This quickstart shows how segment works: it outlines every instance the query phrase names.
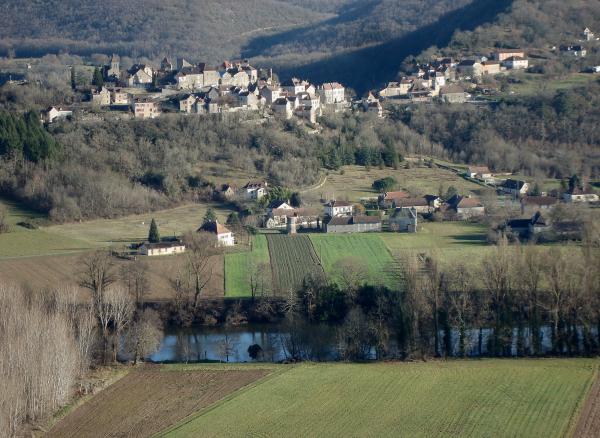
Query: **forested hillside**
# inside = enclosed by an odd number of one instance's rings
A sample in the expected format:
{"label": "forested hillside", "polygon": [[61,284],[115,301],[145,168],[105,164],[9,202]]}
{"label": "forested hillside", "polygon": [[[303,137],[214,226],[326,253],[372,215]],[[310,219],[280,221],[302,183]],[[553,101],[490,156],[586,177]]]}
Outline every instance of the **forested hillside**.
{"label": "forested hillside", "polygon": [[13,49],[18,56],[40,55],[67,51],[78,54],[105,53],[117,52],[123,55],[157,58],[166,54],[185,56],[215,63],[223,59],[239,55],[239,49],[244,42],[262,32],[300,24],[311,23],[328,17],[327,15],[275,0],[251,0],[240,2],[233,0],[176,0],[167,2],[158,0],[129,0],[125,1],[109,0],[98,2],[88,0],[44,1],[33,1],[5,0],[0,3],[0,53]]}

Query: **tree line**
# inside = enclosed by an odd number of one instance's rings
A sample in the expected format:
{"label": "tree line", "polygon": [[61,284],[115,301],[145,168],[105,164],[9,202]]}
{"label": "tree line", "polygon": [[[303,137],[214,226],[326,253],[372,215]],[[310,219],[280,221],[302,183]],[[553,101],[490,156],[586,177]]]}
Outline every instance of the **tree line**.
{"label": "tree line", "polygon": [[404,254],[399,258],[398,289],[364,286],[360,265],[353,261],[347,267],[344,285],[325,283],[320,279],[307,278],[299,291],[288,298],[285,316],[291,334],[301,340],[300,321],[334,324],[337,329],[337,344],[343,358],[350,360],[363,360],[371,358],[374,351],[377,358],[424,359],[429,357],[468,356],[472,355],[487,356],[594,355],[600,353],[600,275],[597,270],[600,260],[598,246],[540,248],[532,246],[508,245],[505,240],[473,267],[462,262],[444,264],[437,254]]}

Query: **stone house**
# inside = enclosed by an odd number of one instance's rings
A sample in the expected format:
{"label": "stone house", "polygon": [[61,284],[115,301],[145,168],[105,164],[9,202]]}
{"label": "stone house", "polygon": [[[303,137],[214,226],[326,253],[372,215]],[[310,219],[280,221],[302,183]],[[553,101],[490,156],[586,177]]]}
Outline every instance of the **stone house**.
{"label": "stone house", "polygon": [[440,202],[438,197],[432,196],[430,200],[428,197],[416,198],[408,198],[400,199],[394,202],[394,207],[397,209],[411,209],[418,213],[423,214],[430,213],[436,210],[440,206]]}
{"label": "stone house", "polygon": [[389,219],[389,224],[392,231],[415,233],[417,232],[418,216],[416,210],[409,208],[400,208],[396,209]]}
{"label": "stone house", "polygon": [[447,212],[453,212],[459,220],[465,220],[477,217],[485,216],[485,208],[477,198],[458,195],[452,196],[441,209]]}
{"label": "stone house", "polygon": [[141,64],[136,64],[127,72],[126,83],[128,87],[137,88],[146,88],[152,84],[153,78],[153,69],[147,65]]}
{"label": "stone house", "polygon": [[482,64],[475,60],[462,60],[457,66],[457,71],[460,77],[480,77],[483,73]]}
{"label": "stone house", "polygon": [[354,205],[348,202],[333,200],[326,204],[324,211],[325,216],[333,217],[340,216],[351,216],[354,211]]}
{"label": "stone house", "polygon": [[406,192],[402,191],[395,191],[393,192],[387,192],[383,194],[379,195],[378,200],[380,207],[387,209],[390,208],[395,208],[396,202],[400,200],[410,198],[410,194]]}
{"label": "stone house", "polygon": [[585,41],[591,41],[595,40],[595,36],[593,32],[588,28],[586,27],[583,32],[582,34],[584,42]]}
{"label": "stone house", "polygon": [[275,114],[281,116],[287,120],[291,119],[293,116],[294,105],[292,103],[289,99],[285,97],[281,97],[274,101],[272,105],[272,109]]}
{"label": "stone house", "polygon": [[325,83],[318,87],[317,90],[318,95],[322,104],[327,105],[336,104],[345,102],[345,88],[340,84],[336,82],[330,83]]}
{"label": "stone house", "polygon": [[525,52],[521,49],[501,49],[503,50],[498,50],[493,53],[493,58],[497,61],[502,62],[506,60],[511,57],[518,57],[525,58]]}
{"label": "stone house", "polygon": [[380,218],[376,216],[337,216],[335,217],[331,217],[324,225],[326,233],[355,233],[376,232],[380,232],[382,228],[382,222]]}
{"label": "stone house", "polygon": [[92,91],[91,96],[91,101],[93,105],[102,106],[109,106],[111,103],[111,93],[107,88],[103,87],[98,91]]}
{"label": "stone house", "polygon": [[281,84],[281,88],[285,91],[288,96],[295,96],[300,93],[306,92],[309,87],[310,87],[310,83],[304,80],[301,80],[297,78],[292,78],[289,80],[285,81]]}
{"label": "stone house", "polygon": [[120,89],[114,89],[111,93],[111,104],[117,106],[123,106],[130,105],[131,100],[130,97],[129,93],[125,92]]}
{"label": "stone house", "polygon": [[500,61],[485,61],[481,63],[482,67],[482,73],[485,75],[495,75],[500,73],[501,71],[501,65]]}
{"label": "stone house", "polygon": [[456,85],[450,85],[443,87],[439,90],[439,94],[440,98],[443,102],[450,103],[466,103],[468,95],[460,86]]}
{"label": "stone house", "polygon": [[178,102],[179,106],[179,110],[180,112],[184,112],[189,114],[193,112],[194,112],[194,107],[197,99],[196,96],[192,95],[187,95],[181,98],[180,98]]}
{"label": "stone house", "polygon": [[134,101],[133,107],[134,113],[134,118],[142,120],[149,119],[153,119],[159,117],[161,112],[159,103],[148,98],[141,98]]}
{"label": "stone house", "polygon": [[178,241],[173,242],[147,243],[142,244],[138,249],[139,254],[146,256],[156,256],[173,255],[177,254],[184,253],[186,248],[182,242]]}

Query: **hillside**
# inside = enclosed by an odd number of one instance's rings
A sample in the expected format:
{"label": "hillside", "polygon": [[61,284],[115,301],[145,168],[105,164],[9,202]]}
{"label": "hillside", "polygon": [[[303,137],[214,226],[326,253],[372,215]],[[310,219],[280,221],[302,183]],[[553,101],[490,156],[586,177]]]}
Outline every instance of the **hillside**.
{"label": "hillside", "polygon": [[20,56],[40,55],[49,52],[67,51],[78,54],[105,53],[116,52],[131,56],[144,56],[152,58],[166,55],[182,55],[213,62],[237,55],[242,44],[260,32],[313,22],[329,16],[276,0],[245,0],[243,7],[236,0],[177,0],[166,2],[158,0],[129,0],[125,2],[110,0],[100,3],[87,0],[80,1],[68,0],[29,1],[7,0],[0,3],[0,53],[12,48]]}

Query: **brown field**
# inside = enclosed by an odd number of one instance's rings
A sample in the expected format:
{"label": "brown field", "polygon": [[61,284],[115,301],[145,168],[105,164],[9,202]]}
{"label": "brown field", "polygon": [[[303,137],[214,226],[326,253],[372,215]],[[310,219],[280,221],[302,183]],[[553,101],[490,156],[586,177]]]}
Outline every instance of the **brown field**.
{"label": "brown field", "polygon": [[600,436],[600,379],[596,375],[596,379],[589,393],[580,415],[573,437],[576,438],[595,438]]}
{"label": "brown field", "polygon": [[[37,289],[61,286],[77,286],[79,269],[78,263],[83,254],[55,256],[46,256],[10,259],[0,260],[0,282],[11,283]],[[149,264],[149,279],[150,289],[147,296],[148,300],[160,300],[173,298],[173,291],[170,285],[170,279],[174,277],[179,269],[183,268],[185,261],[185,255],[154,257],[142,257]],[[213,275],[208,285],[204,297],[209,298],[224,297],[224,267],[223,256],[214,256],[213,261]],[[117,268],[131,262],[126,260],[116,259]]]}
{"label": "brown field", "polygon": [[270,369],[171,371],[167,371],[157,368],[140,371],[134,371],[104,390],[61,420],[48,433],[48,437],[144,437],[151,436],[180,421],[186,417],[216,402],[229,394],[246,386],[270,373]]}

